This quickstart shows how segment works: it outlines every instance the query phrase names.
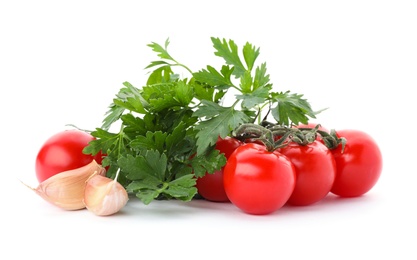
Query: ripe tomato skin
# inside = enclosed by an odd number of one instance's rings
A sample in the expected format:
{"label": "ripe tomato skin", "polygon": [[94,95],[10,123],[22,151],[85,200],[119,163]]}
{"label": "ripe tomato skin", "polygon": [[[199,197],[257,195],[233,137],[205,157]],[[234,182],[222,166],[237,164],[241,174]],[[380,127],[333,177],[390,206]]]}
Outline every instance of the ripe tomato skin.
{"label": "ripe tomato skin", "polygon": [[64,171],[70,170],[81,167],[89,163],[94,159],[100,164],[102,160],[100,153],[95,156],[84,154],[82,151],[87,144],[95,138],[84,131],[74,129],[72,130],[65,130],[57,133],[47,139],[40,149],[37,155],[35,164],[36,176],[39,182],[43,181],[54,175]]}
{"label": "ripe tomato skin", "polygon": [[305,206],[313,204],[324,198],[331,191],[336,175],[336,163],[332,153],[324,144],[318,141],[316,141],[304,146],[293,142],[278,151],[286,156],[287,156],[294,165],[297,177],[295,187],[293,192],[287,203],[290,205],[301,206]]}
{"label": "ripe tomato skin", "polygon": [[296,178],[294,166],[287,157],[281,154],[276,151],[272,152],[267,151],[265,146],[254,143],[247,143],[237,148],[229,158],[224,168],[224,187],[227,195],[232,203],[244,212],[255,215],[264,215],[269,214],[281,208],[287,201],[294,189]]}
{"label": "ripe tomato skin", "polygon": [[243,144],[242,142],[237,139],[232,137],[227,136],[223,139],[219,137],[216,143],[216,144],[215,148],[225,155],[225,156],[227,160],[230,156],[235,150],[237,148]]}
{"label": "ripe tomato skin", "polygon": [[209,201],[218,202],[228,202],[229,200],[224,190],[223,179],[223,170],[219,170],[211,174],[207,174],[203,177],[197,178],[196,182],[196,186],[199,194],[205,199]]}
{"label": "ripe tomato skin", "polygon": [[382,171],[383,161],[381,152],[375,140],[368,134],[359,130],[349,129],[337,130],[336,132],[338,136],[346,138],[346,143],[343,154],[340,144],[336,149],[332,150],[333,155],[335,159],[337,169],[336,178],[333,186],[331,192],[342,197],[355,197],[360,196],[368,192],[377,183]]}
{"label": "ripe tomato skin", "polygon": [[[219,202],[228,202],[229,200],[225,192],[223,182],[223,167],[222,169],[211,174],[207,174],[203,177],[197,178],[196,182],[196,186],[200,195],[205,199],[210,201]],[[242,145],[242,142],[234,138],[230,137],[221,138],[219,137],[216,143],[215,148],[225,155],[226,159],[228,159],[234,150],[238,147]]]}

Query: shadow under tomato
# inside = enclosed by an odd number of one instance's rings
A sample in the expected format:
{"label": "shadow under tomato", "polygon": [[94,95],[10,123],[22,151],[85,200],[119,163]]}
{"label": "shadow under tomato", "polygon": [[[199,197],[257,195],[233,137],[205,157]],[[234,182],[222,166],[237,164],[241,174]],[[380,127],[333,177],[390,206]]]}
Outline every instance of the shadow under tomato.
{"label": "shadow under tomato", "polygon": [[284,205],[283,209],[294,211],[313,211],[330,210],[336,207],[344,207],[342,208],[351,207],[358,207],[362,205],[368,205],[368,203],[374,200],[374,196],[370,194],[366,194],[356,197],[341,197],[334,194],[330,193],[321,200],[313,204],[304,206],[289,205],[289,204]]}

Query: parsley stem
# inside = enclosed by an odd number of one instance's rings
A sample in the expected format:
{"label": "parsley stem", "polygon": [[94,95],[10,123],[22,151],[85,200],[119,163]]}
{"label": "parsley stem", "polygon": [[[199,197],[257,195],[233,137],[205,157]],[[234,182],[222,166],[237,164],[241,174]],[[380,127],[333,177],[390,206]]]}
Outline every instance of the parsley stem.
{"label": "parsley stem", "polygon": [[232,105],[233,109],[240,101],[238,98]]}
{"label": "parsley stem", "polygon": [[177,64],[173,64],[170,66],[178,66],[182,67],[188,71],[192,76],[193,73],[191,69],[190,69],[186,66],[182,64],[177,62],[174,60],[176,63]]}
{"label": "parsley stem", "polygon": [[261,115],[263,110],[264,110],[265,106],[269,105],[270,107],[270,103],[268,102],[265,103],[261,105],[263,106],[258,106],[257,105],[258,109],[257,113],[252,123],[255,123],[257,121],[259,125],[264,121],[266,120],[270,112],[270,109],[268,109],[268,110],[264,117],[262,118],[264,119],[261,119]]}
{"label": "parsley stem", "polygon": [[166,182],[164,182],[161,188],[157,190],[158,194],[164,193],[162,192],[164,191],[168,188],[169,184]]}

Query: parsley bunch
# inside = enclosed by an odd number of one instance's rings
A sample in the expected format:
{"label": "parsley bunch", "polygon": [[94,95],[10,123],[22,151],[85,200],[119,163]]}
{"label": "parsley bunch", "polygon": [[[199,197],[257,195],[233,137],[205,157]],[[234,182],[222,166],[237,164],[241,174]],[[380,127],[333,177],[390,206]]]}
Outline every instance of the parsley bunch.
{"label": "parsley bunch", "polygon": [[[116,171],[120,169],[118,180],[129,192],[136,195],[143,203],[148,204],[155,199],[178,199],[184,201],[190,201],[198,192],[195,186],[197,178],[221,169],[226,163],[225,157],[214,148],[217,139],[230,135],[241,125],[247,123],[260,123],[271,115],[277,124],[288,126],[292,124],[307,123],[309,118],[315,118],[315,113],[303,95],[286,92],[273,92],[265,62],[257,66],[256,61],[260,53],[260,49],[247,42],[240,53],[235,41],[211,37],[216,56],[223,58],[225,63],[218,70],[209,64],[206,68],[195,72],[172,57],[168,51],[169,39],[162,45],[154,43],[148,44],[160,59],[153,61],[145,68],[151,71],[144,87],[137,88],[128,82],[124,82],[105,115],[102,126],[90,133],[97,138],[84,149],[85,153],[94,155],[100,152],[106,155],[102,163],[108,170],[108,176],[114,178]],[[190,73],[189,78],[182,78],[173,71],[177,67],[181,67]],[[225,106],[222,101],[227,98],[234,100],[233,105]],[[120,125],[118,132],[111,132],[109,127]],[[231,96],[232,89],[237,94]]]}

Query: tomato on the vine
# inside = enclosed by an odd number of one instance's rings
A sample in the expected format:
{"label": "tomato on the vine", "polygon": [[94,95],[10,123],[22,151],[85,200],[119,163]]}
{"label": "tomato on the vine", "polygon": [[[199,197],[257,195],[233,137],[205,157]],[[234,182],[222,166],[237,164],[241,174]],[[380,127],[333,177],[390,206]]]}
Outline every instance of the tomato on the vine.
{"label": "tomato on the vine", "polygon": [[265,146],[254,143],[247,143],[237,148],[229,158],[224,168],[224,186],[227,196],[234,205],[246,213],[258,215],[262,215],[271,213],[281,208],[287,201],[294,190],[296,179],[296,175],[294,166],[286,156],[276,151],[272,152],[268,151]]}
{"label": "tomato on the vine", "polygon": [[335,149],[331,150],[335,159],[337,169],[336,178],[332,188],[331,192],[342,197],[354,197],[362,195],[368,192],[377,182],[381,174],[383,161],[381,152],[375,140],[368,134],[359,130],[346,129],[336,131],[337,135],[346,139],[346,144],[342,153],[342,146],[340,145]]}
{"label": "tomato on the vine", "polygon": [[83,153],[83,148],[87,146],[90,141],[94,140],[94,137],[88,133],[80,130],[73,129],[71,130],[65,130],[57,133],[47,139],[40,149],[37,155],[35,168],[38,181],[41,182],[49,178],[54,175],[64,171],[75,169],[83,166],[89,163],[94,159],[100,164],[102,163],[101,152],[94,156]]}
{"label": "tomato on the vine", "polygon": [[[205,199],[210,201],[221,202],[225,202],[229,201],[224,189],[223,180],[223,167],[222,169],[211,174],[207,174],[203,177],[197,178],[196,182],[196,186],[200,195]],[[221,138],[219,137],[216,143],[215,148],[225,155],[226,159],[228,159],[234,150],[238,147],[242,145],[242,142],[237,139],[230,137]]]}
{"label": "tomato on the vine", "polygon": [[330,150],[322,143],[318,141],[315,141],[306,145],[302,145],[292,142],[278,151],[288,157],[295,167],[297,177],[294,191],[293,192],[287,203],[291,205],[302,206],[310,205],[319,201],[325,197],[330,191],[333,185],[336,175],[336,165],[335,160]]}

